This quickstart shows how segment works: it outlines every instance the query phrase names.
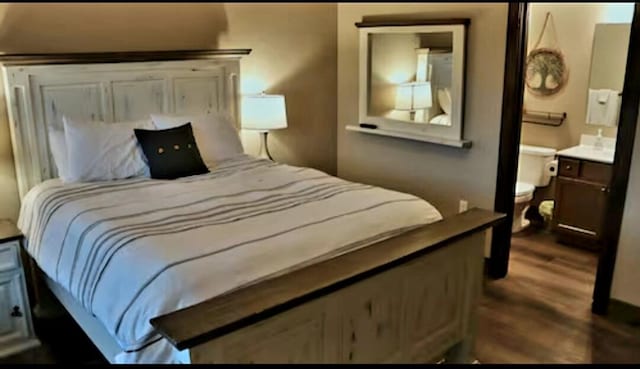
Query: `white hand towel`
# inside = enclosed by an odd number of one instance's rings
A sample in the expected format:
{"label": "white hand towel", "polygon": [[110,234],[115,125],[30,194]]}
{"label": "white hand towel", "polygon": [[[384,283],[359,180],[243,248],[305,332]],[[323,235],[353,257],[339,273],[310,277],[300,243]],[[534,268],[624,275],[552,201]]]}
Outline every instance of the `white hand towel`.
{"label": "white hand towel", "polygon": [[589,124],[599,125],[603,121],[606,114],[606,105],[600,104],[598,100],[600,92],[600,90],[593,89],[589,89],[588,96],[587,110],[586,119],[586,123]]}
{"label": "white hand towel", "polygon": [[612,127],[617,125],[620,99],[618,95],[618,91],[612,90],[601,90],[589,89],[587,109],[586,120],[587,124]]}
{"label": "white hand towel", "polygon": [[607,103],[610,95],[610,90],[604,89],[600,89],[602,90],[597,90],[598,100],[598,102],[602,104]]}
{"label": "white hand towel", "polygon": [[602,123],[603,126],[613,127],[617,125],[618,121],[619,114],[620,108],[620,100],[619,92],[614,90],[609,90],[609,97],[606,104],[606,115],[604,120]]}

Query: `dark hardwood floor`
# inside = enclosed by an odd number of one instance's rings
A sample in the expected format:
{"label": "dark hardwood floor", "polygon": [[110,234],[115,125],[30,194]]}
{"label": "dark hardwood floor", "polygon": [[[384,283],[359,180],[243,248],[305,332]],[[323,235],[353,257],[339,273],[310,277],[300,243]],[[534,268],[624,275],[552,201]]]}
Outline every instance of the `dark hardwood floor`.
{"label": "dark hardwood floor", "polygon": [[[481,363],[640,363],[640,329],[613,322],[589,313],[597,259],[595,255],[590,252],[556,244],[552,236],[544,233],[513,237],[509,274],[505,279],[485,282],[484,294],[479,310],[479,328],[475,356]],[[0,365],[12,363],[104,363],[105,361],[70,317],[66,317],[47,322],[36,322],[37,333],[43,343],[41,347],[0,360]]]}
{"label": "dark hardwood floor", "polygon": [[0,367],[5,364],[108,364],[108,362],[75,322],[72,317],[66,314],[58,318],[50,319],[34,320],[34,326],[36,333],[42,344],[40,346],[9,357],[0,359]]}
{"label": "dark hardwood floor", "polygon": [[640,329],[611,321],[590,312],[597,261],[597,256],[591,252],[555,243],[553,235],[543,232],[512,237],[512,244],[509,273],[505,279],[486,282],[480,309],[479,329],[475,356],[482,363],[640,363]]}

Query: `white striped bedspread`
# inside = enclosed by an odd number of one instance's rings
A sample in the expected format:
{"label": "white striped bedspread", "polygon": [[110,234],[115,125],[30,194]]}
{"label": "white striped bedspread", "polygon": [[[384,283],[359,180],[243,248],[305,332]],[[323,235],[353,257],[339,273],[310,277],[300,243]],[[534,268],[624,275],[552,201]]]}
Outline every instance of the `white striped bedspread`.
{"label": "white striped bedspread", "polygon": [[153,317],[193,305],[224,293],[391,237],[407,230],[442,219],[441,214],[429,203],[412,195],[343,180],[314,169],[278,164],[244,154],[220,163],[207,174],[172,180],[154,180],[146,178],[64,185],[57,179],[48,180],[33,188],[24,198],[18,224],[27,239],[27,250],[46,274],[63,287],[103,324],[123,350],[115,360],[124,363],[160,363],[183,362],[188,360],[154,330],[148,321]]}

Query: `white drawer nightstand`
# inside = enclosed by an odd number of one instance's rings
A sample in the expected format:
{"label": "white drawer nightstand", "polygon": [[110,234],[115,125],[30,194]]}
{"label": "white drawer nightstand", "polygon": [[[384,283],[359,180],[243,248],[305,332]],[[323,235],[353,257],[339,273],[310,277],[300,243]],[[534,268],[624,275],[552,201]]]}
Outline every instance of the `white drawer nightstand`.
{"label": "white drawer nightstand", "polygon": [[24,273],[20,256],[22,237],[21,233],[10,221],[0,220],[0,357],[5,357],[36,346],[40,344],[34,333]]}

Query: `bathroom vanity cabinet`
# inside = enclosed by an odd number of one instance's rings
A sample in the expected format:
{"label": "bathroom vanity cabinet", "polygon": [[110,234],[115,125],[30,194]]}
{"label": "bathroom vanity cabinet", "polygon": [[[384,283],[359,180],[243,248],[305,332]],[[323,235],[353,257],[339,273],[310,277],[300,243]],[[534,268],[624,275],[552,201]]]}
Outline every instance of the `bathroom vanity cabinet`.
{"label": "bathroom vanity cabinet", "polygon": [[608,199],[612,168],[610,164],[582,159],[559,156],[557,181],[556,186],[553,226],[559,242],[592,249],[599,249],[604,223],[604,218]]}

